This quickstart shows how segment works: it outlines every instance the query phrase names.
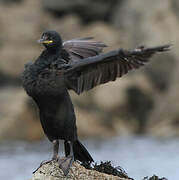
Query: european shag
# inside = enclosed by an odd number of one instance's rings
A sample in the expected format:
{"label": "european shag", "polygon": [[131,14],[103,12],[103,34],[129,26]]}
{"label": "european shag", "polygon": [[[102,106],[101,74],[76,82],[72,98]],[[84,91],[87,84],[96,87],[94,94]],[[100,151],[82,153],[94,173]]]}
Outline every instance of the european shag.
{"label": "european shag", "polygon": [[[68,90],[74,90],[78,95],[93,88],[98,85],[113,81],[122,76],[132,69],[136,69],[146,64],[155,53],[162,52],[169,50],[170,45],[159,46],[157,47],[147,48],[140,46],[133,50],[128,50],[120,49],[108,52],[109,53],[101,53],[106,46],[103,42],[99,42],[95,41],[90,37],[65,41],[63,42],[60,35],[55,31],[45,31],[38,42],[42,44],[46,47],[35,62],[31,62],[25,65],[25,69],[22,75],[23,86],[27,93],[36,103],[39,109],[40,119],[44,132],[48,138],[53,144],[53,155],[52,160],[58,161],[59,165],[62,169],[65,175],[67,175],[74,160],[78,160],[83,163],[91,163],[93,159],[85,147],[80,142],[77,135],[76,119],[72,102]],[[59,158],[58,154],[59,146],[59,140],[64,140],[65,154],[65,158],[63,159]]]}

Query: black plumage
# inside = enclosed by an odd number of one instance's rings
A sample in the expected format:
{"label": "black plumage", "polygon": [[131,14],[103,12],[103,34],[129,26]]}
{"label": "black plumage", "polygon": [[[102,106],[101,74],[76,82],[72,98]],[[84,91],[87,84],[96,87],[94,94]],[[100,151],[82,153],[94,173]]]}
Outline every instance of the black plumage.
{"label": "black plumage", "polygon": [[[89,163],[93,161],[91,156],[83,145],[79,142],[77,134],[76,121],[73,105],[69,95],[68,90],[72,89],[78,94],[91,89],[96,86],[111,81],[115,81],[117,77],[120,77],[132,69],[136,69],[146,64],[153,54],[169,50],[169,45],[160,46],[151,48],[139,47],[133,50],[126,50],[120,49],[106,53],[100,54],[106,45],[104,43],[95,41],[91,38],[74,39],[69,41],[62,42],[60,35],[54,31],[45,31],[39,41],[45,46],[45,50],[41,54],[35,62],[26,64],[22,77],[23,86],[29,96],[31,96],[39,107],[40,119],[43,129],[50,141],[54,143],[54,148],[53,159],[58,161],[65,174],[67,174],[73,160],[78,160],[82,162]],[[61,160],[58,156],[59,139],[64,139],[66,159]]]}

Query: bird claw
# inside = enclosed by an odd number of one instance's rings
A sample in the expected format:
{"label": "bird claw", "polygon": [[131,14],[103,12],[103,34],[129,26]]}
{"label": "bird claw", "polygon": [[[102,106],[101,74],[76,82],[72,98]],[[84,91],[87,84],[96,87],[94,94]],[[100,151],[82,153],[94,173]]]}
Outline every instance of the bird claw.
{"label": "bird claw", "polygon": [[67,156],[66,158],[62,159],[60,159],[58,160],[59,166],[62,170],[65,176],[69,173],[69,170],[72,165],[72,164],[74,161],[74,157],[72,156]]}

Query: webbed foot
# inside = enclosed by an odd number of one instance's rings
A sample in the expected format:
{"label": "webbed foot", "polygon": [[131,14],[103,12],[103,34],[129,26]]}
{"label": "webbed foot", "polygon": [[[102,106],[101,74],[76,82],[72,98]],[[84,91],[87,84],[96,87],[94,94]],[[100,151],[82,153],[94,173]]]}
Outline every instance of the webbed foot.
{"label": "webbed foot", "polygon": [[74,157],[71,155],[68,156],[62,159],[58,159],[59,166],[62,170],[65,176],[69,173],[69,170],[72,165],[72,164],[74,161]]}

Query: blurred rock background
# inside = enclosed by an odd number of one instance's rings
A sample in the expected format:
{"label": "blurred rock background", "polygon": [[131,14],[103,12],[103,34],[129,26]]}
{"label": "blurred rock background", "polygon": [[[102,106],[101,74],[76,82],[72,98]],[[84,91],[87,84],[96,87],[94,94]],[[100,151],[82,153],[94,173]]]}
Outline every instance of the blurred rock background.
{"label": "blurred rock background", "polygon": [[173,0],[89,0],[4,0],[0,0],[0,140],[5,139],[15,139],[38,140],[44,137],[39,120],[38,114],[38,110],[32,100],[27,97],[21,86],[20,75],[23,70],[24,64],[30,60],[35,60],[38,56],[43,48],[36,41],[44,30],[53,29],[59,32],[65,40],[78,37],[93,36],[98,40],[104,41],[109,46],[106,51],[117,48],[133,48],[140,45],[154,46],[169,43],[174,44],[170,52],[155,56],[150,64],[139,70],[132,72],[113,83],[109,83],[96,88],[88,93],[85,93],[80,97],[71,92],[77,116],[78,132],[81,137],[92,136],[106,136],[136,134],[145,134],[161,136],[179,136],[179,83],[178,83],[179,71],[179,0]]}

